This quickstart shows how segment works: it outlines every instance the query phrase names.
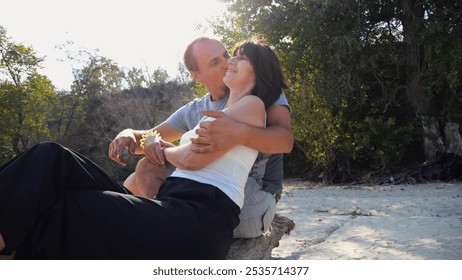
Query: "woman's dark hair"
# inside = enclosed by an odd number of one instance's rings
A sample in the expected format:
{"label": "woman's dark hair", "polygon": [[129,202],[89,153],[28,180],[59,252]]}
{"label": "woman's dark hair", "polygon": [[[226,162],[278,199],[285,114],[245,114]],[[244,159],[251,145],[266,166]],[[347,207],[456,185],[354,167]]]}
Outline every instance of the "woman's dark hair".
{"label": "woman's dark hair", "polygon": [[236,45],[233,51],[233,56],[242,53],[248,58],[254,69],[256,78],[256,83],[252,94],[257,96],[262,99],[266,107],[268,107],[275,103],[279,98],[282,90],[288,88],[288,85],[285,79],[280,66],[279,60],[273,50],[268,46],[266,41],[262,39],[251,39],[240,42]]}

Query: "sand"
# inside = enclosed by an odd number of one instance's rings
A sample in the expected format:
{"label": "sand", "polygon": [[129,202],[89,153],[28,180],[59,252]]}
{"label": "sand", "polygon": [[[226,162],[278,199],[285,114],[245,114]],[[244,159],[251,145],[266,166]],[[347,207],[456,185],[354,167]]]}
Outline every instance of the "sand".
{"label": "sand", "polygon": [[280,242],[280,246],[273,250],[272,258],[288,260],[437,260],[462,260],[462,183],[433,183],[409,185],[367,186],[318,186],[302,181],[287,181],[281,199],[278,204],[278,213],[293,219],[296,225],[290,235],[285,235]]}

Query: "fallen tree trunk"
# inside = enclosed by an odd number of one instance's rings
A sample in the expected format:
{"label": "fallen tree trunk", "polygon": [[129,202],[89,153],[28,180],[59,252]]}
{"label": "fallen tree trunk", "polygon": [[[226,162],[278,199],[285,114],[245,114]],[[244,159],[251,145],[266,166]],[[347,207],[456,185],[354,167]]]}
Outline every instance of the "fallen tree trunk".
{"label": "fallen tree trunk", "polygon": [[290,234],[296,224],[289,218],[276,214],[273,220],[271,227],[260,237],[248,239],[236,239],[233,243],[229,253],[226,259],[233,260],[262,260],[271,258],[271,253],[274,248],[279,246],[279,242],[284,234]]}

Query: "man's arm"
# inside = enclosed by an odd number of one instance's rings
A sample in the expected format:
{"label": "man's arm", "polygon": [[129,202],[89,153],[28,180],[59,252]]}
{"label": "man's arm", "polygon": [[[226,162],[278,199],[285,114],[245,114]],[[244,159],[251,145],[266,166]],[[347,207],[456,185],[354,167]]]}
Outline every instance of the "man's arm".
{"label": "man's arm", "polygon": [[[145,154],[146,158],[155,164],[162,165],[166,162],[161,147],[161,143],[157,142],[146,145],[144,149],[139,146],[142,135],[149,130],[140,130],[126,129],[119,133],[109,146],[109,157],[115,161],[122,165],[126,165],[127,163],[123,153],[126,147],[129,154]],[[151,129],[156,131],[159,133],[167,146],[172,146],[165,142],[172,142],[180,139],[184,132],[189,130],[187,121],[192,111],[197,107],[201,100],[199,99],[195,99],[177,110],[164,122]]]}
{"label": "man's arm", "polygon": [[[127,163],[123,153],[124,150],[127,146],[129,154],[145,154],[145,150],[139,146],[142,135],[149,130],[141,130],[125,129],[116,136],[109,146],[109,157],[115,161],[122,165],[126,165]],[[157,131],[165,141],[170,142],[176,141],[184,134],[170,127],[165,121],[152,129]],[[161,165],[165,162],[160,143],[157,142],[145,147],[145,148],[150,150],[146,156],[151,160],[157,162]],[[154,159],[156,154],[159,159]]]}
{"label": "man's arm", "polygon": [[198,153],[206,153],[218,150],[226,149],[230,146],[241,144],[257,150],[263,153],[273,154],[280,153],[289,153],[293,147],[294,138],[291,126],[291,122],[290,113],[288,107],[280,105],[275,105],[270,107],[266,110],[267,116],[267,128],[261,128],[253,127],[238,121],[218,111],[207,111],[203,114],[217,119],[213,122],[202,122],[196,132],[199,136],[191,140],[195,145],[193,150]]}

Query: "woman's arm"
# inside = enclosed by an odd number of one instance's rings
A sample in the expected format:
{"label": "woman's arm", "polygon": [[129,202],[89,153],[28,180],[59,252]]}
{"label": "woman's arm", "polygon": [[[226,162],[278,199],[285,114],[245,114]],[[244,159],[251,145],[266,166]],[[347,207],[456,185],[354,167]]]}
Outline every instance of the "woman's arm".
{"label": "woman's arm", "polygon": [[[206,166],[226,153],[239,143],[230,146],[225,149],[213,151],[214,152],[199,154],[194,152],[192,148],[194,146],[190,143],[174,147],[164,148],[164,154],[167,160],[175,166],[179,168],[190,170],[196,170]],[[237,102],[231,105],[226,109],[225,114],[239,122],[254,127],[263,127],[265,124],[265,110],[263,102],[258,97],[251,95],[244,97]]]}
{"label": "woman's arm", "polygon": [[[294,137],[291,125],[291,119],[289,110],[286,106],[280,105],[273,105],[267,109],[267,127],[265,128],[250,126],[222,113],[218,111],[209,111],[203,113],[217,119],[214,123],[201,122],[197,133],[200,137],[193,138],[193,143],[197,144],[193,149],[198,153],[207,153],[216,150],[226,149],[230,145],[241,144],[257,150],[263,153],[273,154],[280,153],[288,153],[293,149]],[[232,130],[228,129],[233,126]]]}

